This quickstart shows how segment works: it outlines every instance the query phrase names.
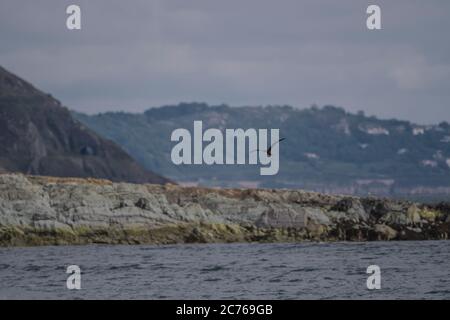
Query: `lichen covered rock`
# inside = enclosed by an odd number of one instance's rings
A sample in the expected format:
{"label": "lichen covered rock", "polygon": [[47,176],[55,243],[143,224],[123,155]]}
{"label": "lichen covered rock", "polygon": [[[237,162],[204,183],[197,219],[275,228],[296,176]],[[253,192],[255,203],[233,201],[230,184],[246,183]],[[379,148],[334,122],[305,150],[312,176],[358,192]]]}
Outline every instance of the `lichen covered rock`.
{"label": "lichen covered rock", "polygon": [[372,198],[362,198],[328,195],[298,190],[219,189],[191,188],[169,185],[113,183],[107,180],[41,177],[16,174],[1,174],[0,179],[0,246],[26,245],[108,243],[123,243],[127,244],[148,243],[236,242],[325,241],[405,240],[416,239],[448,239],[450,225],[448,205],[443,205],[432,207],[406,202]]}

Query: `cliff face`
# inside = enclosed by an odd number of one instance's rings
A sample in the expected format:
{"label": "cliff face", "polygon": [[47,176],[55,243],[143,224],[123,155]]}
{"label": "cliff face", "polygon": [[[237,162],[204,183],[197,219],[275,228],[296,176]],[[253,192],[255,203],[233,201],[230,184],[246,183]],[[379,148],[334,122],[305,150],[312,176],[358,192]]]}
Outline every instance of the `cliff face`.
{"label": "cliff face", "polygon": [[156,243],[225,242],[259,241],[266,242],[315,240],[325,241],[348,240],[354,241],[379,240],[447,239],[450,229],[450,206],[445,204],[433,207],[410,203],[369,198],[361,198],[326,195],[301,191],[273,190],[252,190],[187,188],[171,185],[138,185],[94,179],[74,179],[28,176],[13,174],[2,174],[0,178],[0,244],[5,246],[24,245],[105,243]]}
{"label": "cliff face", "polygon": [[30,174],[61,176],[106,178],[116,181],[164,183],[168,180],[142,168],[125,152],[113,142],[102,138],[73,118],[69,110],[61,105],[59,101],[35,88],[30,84],[0,67],[0,172],[20,172]]}

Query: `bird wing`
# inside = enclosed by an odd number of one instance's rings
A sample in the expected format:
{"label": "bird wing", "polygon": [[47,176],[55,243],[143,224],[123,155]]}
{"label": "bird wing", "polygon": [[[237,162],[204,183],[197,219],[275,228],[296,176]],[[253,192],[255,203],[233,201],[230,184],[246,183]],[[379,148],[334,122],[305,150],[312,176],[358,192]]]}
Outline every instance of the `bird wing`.
{"label": "bird wing", "polygon": [[271,145],[267,151],[269,154],[270,152],[273,147],[274,146],[278,143],[286,139],[287,138],[282,138],[280,139]]}

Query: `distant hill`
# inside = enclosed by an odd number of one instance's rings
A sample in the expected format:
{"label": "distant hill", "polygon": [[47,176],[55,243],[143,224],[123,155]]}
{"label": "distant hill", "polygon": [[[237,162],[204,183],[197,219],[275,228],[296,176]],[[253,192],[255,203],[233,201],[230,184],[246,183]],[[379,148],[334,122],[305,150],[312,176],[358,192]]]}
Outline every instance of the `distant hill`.
{"label": "distant hill", "polygon": [[71,112],[50,95],[40,91],[27,82],[0,67],[0,172],[19,172],[37,175],[44,175],[64,177],[90,177],[111,179],[115,181],[164,183],[168,180],[143,168],[118,146],[114,142],[102,138],[72,117]]}
{"label": "distant hill", "polygon": [[[152,108],[141,114],[135,114],[119,112],[94,115],[75,114],[76,118],[100,134],[118,143],[148,169],[157,171],[177,181],[210,186],[244,186],[304,188],[325,192],[359,194],[398,195],[450,195],[450,125],[444,122],[433,126],[423,126],[400,120],[382,120],[359,113],[352,114],[339,107],[327,106],[320,108],[298,109],[288,106],[247,107],[211,106],[201,103],[182,103],[178,105]],[[280,147],[280,170],[277,176],[260,177],[257,166],[239,166],[173,165],[170,159],[170,152],[174,144],[170,140],[171,132],[178,127],[192,130],[193,120],[202,120],[205,128],[280,128],[280,135],[287,138]]]}

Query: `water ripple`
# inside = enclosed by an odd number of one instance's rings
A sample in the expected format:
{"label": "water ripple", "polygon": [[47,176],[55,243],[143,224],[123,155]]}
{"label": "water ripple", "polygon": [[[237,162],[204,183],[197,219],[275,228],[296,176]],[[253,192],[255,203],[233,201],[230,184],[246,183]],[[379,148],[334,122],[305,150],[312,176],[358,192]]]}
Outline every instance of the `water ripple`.
{"label": "water ripple", "polygon": [[[420,242],[321,243],[273,244],[219,244],[152,246],[110,246],[106,245],[17,248],[0,248],[0,298],[63,299],[278,299],[450,299],[450,241],[426,241]],[[82,271],[82,290],[75,292],[66,289],[66,267],[75,264],[79,265]],[[372,264],[380,265],[382,274],[382,290],[370,291],[366,288],[366,268]]]}

